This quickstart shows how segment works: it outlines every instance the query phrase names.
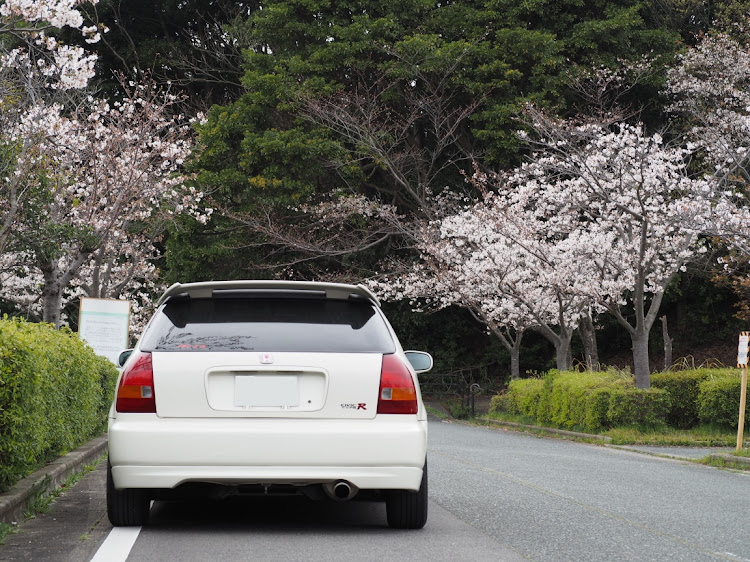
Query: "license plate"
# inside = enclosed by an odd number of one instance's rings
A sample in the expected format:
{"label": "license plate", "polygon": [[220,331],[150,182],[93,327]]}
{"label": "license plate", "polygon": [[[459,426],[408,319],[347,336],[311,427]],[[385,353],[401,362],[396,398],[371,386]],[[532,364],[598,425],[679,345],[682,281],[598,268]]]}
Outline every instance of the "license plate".
{"label": "license plate", "polygon": [[297,376],[279,375],[261,375],[257,376],[235,376],[234,405],[238,407],[294,407],[299,405],[299,396]]}

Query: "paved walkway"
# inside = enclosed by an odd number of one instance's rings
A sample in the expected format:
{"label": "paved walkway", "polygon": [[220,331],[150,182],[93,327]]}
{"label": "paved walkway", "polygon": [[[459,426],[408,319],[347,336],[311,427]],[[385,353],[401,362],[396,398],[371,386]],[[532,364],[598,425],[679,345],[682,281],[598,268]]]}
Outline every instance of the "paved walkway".
{"label": "paved walkway", "polygon": [[0,522],[9,523],[21,522],[28,503],[31,498],[43,496],[60,487],[70,475],[80,471],[84,466],[95,463],[106,451],[107,439],[106,435],[94,439],[89,442],[46,466],[20,481],[9,490],[0,495]]}

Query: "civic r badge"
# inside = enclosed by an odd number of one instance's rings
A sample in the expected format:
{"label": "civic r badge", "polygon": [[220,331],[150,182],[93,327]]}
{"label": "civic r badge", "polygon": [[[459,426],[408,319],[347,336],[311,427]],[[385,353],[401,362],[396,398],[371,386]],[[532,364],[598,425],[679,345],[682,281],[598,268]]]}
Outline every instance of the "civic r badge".
{"label": "civic r badge", "polygon": [[273,355],[269,353],[262,353],[260,357],[260,363],[263,364],[272,364],[274,361]]}

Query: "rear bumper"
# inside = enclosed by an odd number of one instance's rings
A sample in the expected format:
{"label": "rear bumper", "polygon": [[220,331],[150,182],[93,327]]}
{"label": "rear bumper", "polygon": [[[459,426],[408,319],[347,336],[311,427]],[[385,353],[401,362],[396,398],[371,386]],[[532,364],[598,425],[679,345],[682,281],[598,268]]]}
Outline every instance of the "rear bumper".
{"label": "rear bumper", "polygon": [[110,420],[109,451],[115,488],[172,488],[187,482],[205,482],[233,485],[261,483],[304,485],[346,480],[361,489],[419,489],[427,447],[427,423],[409,415],[381,415],[369,420],[257,419],[161,419],[152,414],[118,414],[117,418]]}
{"label": "rear bumper", "polygon": [[401,489],[415,491],[419,490],[422,474],[422,468],[401,467],[270,467],[164,466],[126,466],[113,466],[112,473],[116,488],[138,488],[171,489],[188,482],[196,482],[226,485],[261,484],[283,484],[297,486],[328,483],[344,480],[363,490]]}

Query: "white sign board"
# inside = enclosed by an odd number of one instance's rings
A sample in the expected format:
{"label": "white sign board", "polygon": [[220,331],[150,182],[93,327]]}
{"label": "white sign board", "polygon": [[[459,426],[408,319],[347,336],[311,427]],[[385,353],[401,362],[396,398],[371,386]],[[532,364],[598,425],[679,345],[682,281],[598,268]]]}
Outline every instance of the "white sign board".
{"label": "white sign board", "polygon": [[750,335],[746,332],[742,332],[739,337],[738,356],[737,363],[739,367],[747,366],[748,362],[748,343],[750,339]]}
{"label": "white sign board", "polygon": [[130,313],[130,301],[109,299],[81,298],[80,304],[79,327],[79,336],[92,347],[97,354],[105,357],[117,365],[120,352],[127,348]]}

